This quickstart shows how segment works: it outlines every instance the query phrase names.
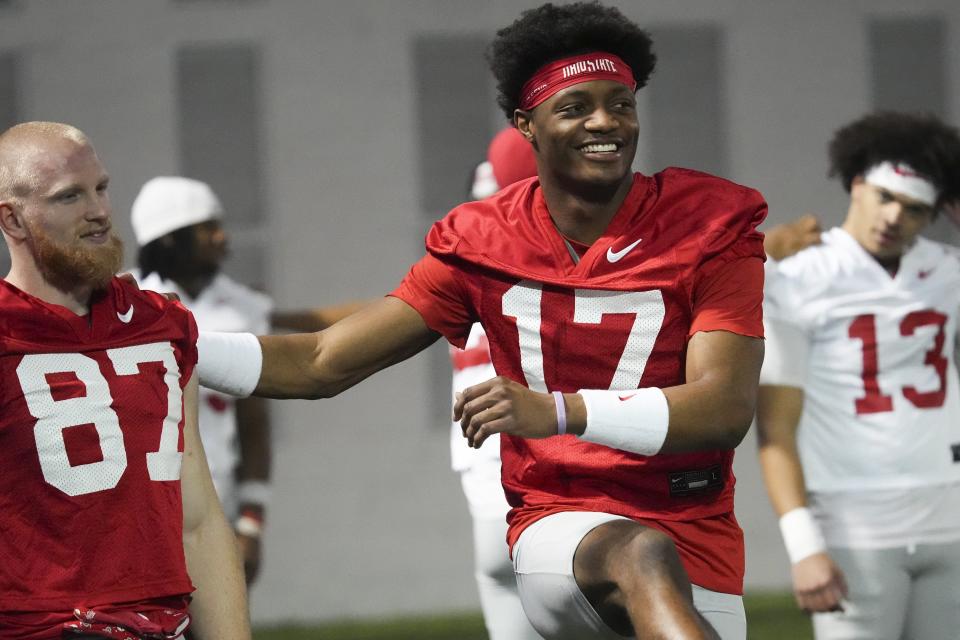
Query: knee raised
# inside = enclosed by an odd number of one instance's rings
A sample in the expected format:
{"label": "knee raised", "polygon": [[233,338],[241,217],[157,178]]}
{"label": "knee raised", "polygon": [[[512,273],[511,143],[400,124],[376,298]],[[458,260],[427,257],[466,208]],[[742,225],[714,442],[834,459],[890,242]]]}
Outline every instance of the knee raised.
{"label": "knee raised", "polygon": [[671,538],[658,530],[648,528],[644,528],[636,531],[624,545],[622,550],[623,558],[629,566],[642,567],[646,570],[668,567],[675,567],[680,565],[680,558],[675,545]]}

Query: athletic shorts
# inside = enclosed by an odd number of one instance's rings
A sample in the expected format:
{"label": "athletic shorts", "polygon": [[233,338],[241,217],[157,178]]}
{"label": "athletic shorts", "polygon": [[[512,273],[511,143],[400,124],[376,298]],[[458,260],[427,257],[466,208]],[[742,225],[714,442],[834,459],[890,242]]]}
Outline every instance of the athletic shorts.
{"label": "athletic shorts", "polygon": [[[513,554],[520,596],[527,617],[540,634],[548,640],[581,640],[585,638],[620,640],[624,639],[604,623],[577,585],[573,572],[574,555],[581,541],[591,530],[604,523],[627,518],[611,514],[594,512],[560,512],[537,521],[524,530],[514,547]],[[746,621],[742,596],[712,591],[693,585],[694,606],[714,628],[723,640],[746,640]]]}

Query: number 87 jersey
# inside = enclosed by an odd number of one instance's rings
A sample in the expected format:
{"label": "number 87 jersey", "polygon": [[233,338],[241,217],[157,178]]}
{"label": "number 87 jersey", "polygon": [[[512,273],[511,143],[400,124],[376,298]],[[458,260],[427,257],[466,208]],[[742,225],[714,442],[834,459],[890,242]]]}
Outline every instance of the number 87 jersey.
{"label": "number 87 jersey", "polygon": [[[756,229],[767,209],[758,192],[696,171],[670,169],[651,177],[635,174],[632,188],[602,236],[588,248],[565,240],[555,227],[536,179],[520,182],[483,201],[459,206],[434,226],[427,238],[428,255],[416,265],[393,295],[413,306],[430,327],[461,345],[475,319],[486,329],[496,372],[536,391],[576,392],[580,389],[624,390],[624,397],[641,387],[669,387],[684,383],[687,342],[696,331],[724,330],[755,337],[762,336],[762,236]],[[742,589],[742,535],[733,516],[733,451],[708,451],[647,457],[580,440],[571,435],[532,440],[501,435],[502,480],[510,506],[508,541],[512,546],[525,528],[537,520],[560,511],[599,511],[644,520],[672,535],[694,583],[730,594]]]}
{"label": "number 87 jersey", "polygon": [[2,281],[0,287],[0,377],[0,548],[0,611],[46,611],[71,613],[74,607],[116,604],[192,592],[183,557],[180,468],[183,446],[183,391],[196,363],[196,327],[190,314],[178,304],[113,279],[106,292],[92,303],[89,315],[82,317],[29,295]]}
{"label": "number 87 jersey", "polygon": [[768,269],[764,306],[768,348],[760,383],[804,388],[804,404],[797,435],[807,490],[831,492],[913,488],[960,481],[960,403],[956,368],[953,360],[960,295],[960,261],[952,248],[921,238],[902,256],[896,275],[891,275],[844,230],[838,227],[824,234],[823,244],[806,250]]}

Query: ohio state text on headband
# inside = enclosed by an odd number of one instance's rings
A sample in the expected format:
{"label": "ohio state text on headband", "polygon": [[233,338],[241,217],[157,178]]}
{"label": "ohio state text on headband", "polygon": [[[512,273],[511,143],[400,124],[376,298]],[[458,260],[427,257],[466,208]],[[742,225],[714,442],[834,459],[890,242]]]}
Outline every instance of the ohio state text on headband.
{"label": "ohio state text on headband", "polygon": [[625,85],[635,92],[636,84],[632,70],[625,62],[616,55],[604,52],[594,52],[581,55],[560,59],[543,66],[525,83],[521,91],[519,109],[528,110],[534,108],[562,89],[583,82],[595,80],[611,80]]}

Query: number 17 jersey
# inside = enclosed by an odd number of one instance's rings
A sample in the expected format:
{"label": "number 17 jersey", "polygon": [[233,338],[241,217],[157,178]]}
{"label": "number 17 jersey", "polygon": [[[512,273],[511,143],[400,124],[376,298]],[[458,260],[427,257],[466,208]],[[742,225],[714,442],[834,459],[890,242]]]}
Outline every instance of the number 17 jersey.
{"label": "number 17 jersey", "polygon": [[[761,337],[762,235],[754,229],[767,212],[759,193],[705,174],[681,169],[671,169],[651,177],[635,174],[632,188],[600,239],[573,260],[571,244],[555,229],[537,179],[518,182],[489,199],[459,206],[434,226],[427,238],[428,255],[414,267],[394,294],[415,308],[430,327],[461,346],[475,318],[485,327],[496,372],[540,392],[591,389],[635,390],[640,387],[668,387],[684,383],[687,340],[698,331],[722,330]],[[535,439],[501,436],[502,481],[510,505],[508,541],[512,547],[523,530],[538,519],[563,511],[598,511],[627,516],[663,530],[674,539],[693,582],[706,588],[731,593],[741,592],[743,567],[742,534],[733,515],[733,451],[710,451],[647,457],[583,441],[572,435]]]}

